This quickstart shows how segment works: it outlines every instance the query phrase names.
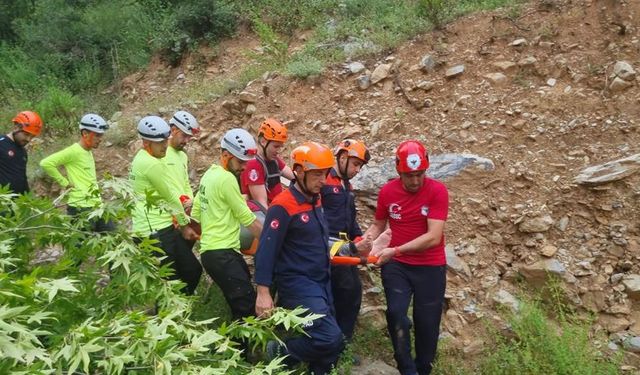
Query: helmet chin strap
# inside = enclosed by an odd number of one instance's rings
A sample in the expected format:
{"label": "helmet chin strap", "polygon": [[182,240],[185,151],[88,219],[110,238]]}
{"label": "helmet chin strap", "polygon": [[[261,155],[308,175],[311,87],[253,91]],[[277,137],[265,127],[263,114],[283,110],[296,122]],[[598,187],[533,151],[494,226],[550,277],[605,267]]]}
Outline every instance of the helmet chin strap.
{"label": "helmet chin strap", "polygon": [[[259,142],[261,148],[263,152],[263,156],[265,161],[267,160],[271,160],[267,157],[267,153],[266,150],[271,142],[272,141],[268,140],[267,141],[265,145],[261,145],[263,144]],[[262,138],[265,139],[266,141],[266,138]]]}
{"label": "helmet chin strap", "polygon": [[223,152],[221,155],[220,159],[222,167],[226,170],[229,171],[229,162],[231,158],[231,156],[227,153]]}
{"label": "helmet chin strap", "polygon": [[307,175],[305,174],[301,182],[298,175],[299,174],[294,171],[294,175],[296,182],[297,185],[304,194],[310,197],[311,197],[313,203],[317,198],[317,194],[315,194],[309,191],[306,186],[307,179]]}
{"label": "helmet chin strap", "polygon": [[93,132],[87,132],[82,135],[82,139],[85,147],[89,149],[92,149],[94,145],[95,133]]}
{"label": "helmet chin strap", "polygon": [[338,167],[338,171],[342,179],[348,182],[349,180],[348,174],[347,173],[349,165],[350,159],[351,159],[347,154],[347,160],[345,164],[345,168],[343,169],[340,168],[340,164],[339,157],[343,154],[340,154],[337,161]]}

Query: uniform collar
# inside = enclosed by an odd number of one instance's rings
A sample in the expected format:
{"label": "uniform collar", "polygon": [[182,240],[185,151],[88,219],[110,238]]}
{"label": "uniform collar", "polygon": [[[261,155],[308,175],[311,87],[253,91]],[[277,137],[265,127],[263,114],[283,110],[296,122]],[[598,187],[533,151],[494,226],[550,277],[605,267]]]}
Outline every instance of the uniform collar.
{"label": "uniform collar", "polygon": [[332,167],[329,172],[329,174],[333,177],[335,177],[341,180],[342,180],[342,178],[340,174],[338,173],[334,167]]}
{"label": "uniform collar", "polygon": [[301,205],[305,203],[308,204],[313,204],[318,202],[318,195],[316,195],[316,197],[313,201],[309,201],[303,193],[296,188],[298,187],[294,187],[295,183],[295,180],[292,180],[289,189],[299,205]]}

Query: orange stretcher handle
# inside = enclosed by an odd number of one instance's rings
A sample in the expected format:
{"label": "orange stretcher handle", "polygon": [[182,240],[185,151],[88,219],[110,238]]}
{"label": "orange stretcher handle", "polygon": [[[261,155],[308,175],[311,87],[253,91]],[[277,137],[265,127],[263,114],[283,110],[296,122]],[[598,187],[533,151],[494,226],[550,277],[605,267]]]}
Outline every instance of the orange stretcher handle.
{"label": "orange stretcher handle", "polygon": [[378,261],[378,257],[372,256],[364,257],[354,257],[338,256],[334,256],[331,260],[331,265],[341,265],[348,266],[357,265],[374,264]]}

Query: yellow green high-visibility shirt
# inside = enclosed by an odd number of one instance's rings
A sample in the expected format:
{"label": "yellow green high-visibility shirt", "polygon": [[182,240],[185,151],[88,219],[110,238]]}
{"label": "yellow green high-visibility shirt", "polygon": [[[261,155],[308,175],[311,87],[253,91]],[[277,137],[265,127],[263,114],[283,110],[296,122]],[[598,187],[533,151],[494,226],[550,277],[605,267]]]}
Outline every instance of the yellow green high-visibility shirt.
{"label": "yellow green high-visibility shirt", "polygon": [[[73,186],[67,198],[67,204],[74,207],[93,207],[101,205],[101,199],[97,192],[98,187],[96,174],[95,163],[92,152],[83,148],[79,143],[75,143],[41,160],[40,165],[47,174],[52,178],[61,186],[65,188],[71,183]],[[58,169],[61,165],[64,167],[67,177],[63,176]]]}
{"label": "yellow green high-visibility shirt", "polygon": [[183,151],[179,151],[168,145],[165,157],[163,159],[170,171],[170,181],[173,189],[177,191],[182,195],[186,195],[193,199],[193,191],[190,185],[188,169],[188,155]]}
{"label": "yellow green high-visibility shirt", "polygon": [[201,223],[202,231],[200,243],[200,252],[222,249],[234,249],[239,251],[240,245],[240,225],[249,226],[257,218],[248,207],[246,202],[240,192],[238,181],[232,173],[217,165],[212,165],[202,177],[198,191],[195,197],[191,214],[193,218]]}
{"label": "yellow green high-visibility shirt", "polygon": [[130,179],[138,199],[136,200],[132,218],[133,232],[136,236],[147,236],[156,231],[172,225],[174,215],[180,225],[187,225],[188,219],[180,201],[178,192],[171,188],[169,177],[170,171],[162,159],[155,158],[143,149],[136,154],[131,164]]}

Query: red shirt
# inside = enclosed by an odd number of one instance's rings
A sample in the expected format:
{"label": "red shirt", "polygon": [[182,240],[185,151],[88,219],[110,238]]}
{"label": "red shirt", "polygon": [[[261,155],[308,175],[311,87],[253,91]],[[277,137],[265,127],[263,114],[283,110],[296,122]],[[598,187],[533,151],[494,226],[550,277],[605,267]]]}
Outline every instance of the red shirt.
{"label": "red shirt", "polygon": [[[388,220],[392,233],[389,247],[400,246],[428,232],[428,219],[432,219],[446,221],[448,214],[448,192],[444,184],[438,181],[425,177],[424,183],[421,189],[416,193],[406,192],[399,177],[393,180],[383,186],[379,194],[375,216],[376,220]],[[404,252],[400,255],[393,257],[395,261],[413,265],[446,265],[444,234],[439,244],[430,248],[415,252]]]}
{"label": "red shirt", "polygon": [[279,158],[275,160],[265,161],[265,163],[271,171],[266,171],[264,166],[261,161],[256,158],[247,162],[245,168],[240,177],[241,192],[248,195],[250,200],[252,198],[249,191],[249,185],[264,185],[266,189],[268,202],[269,203],[279,194],[283,191],[280,181],[281,172],[286,166],[285,162]]}

